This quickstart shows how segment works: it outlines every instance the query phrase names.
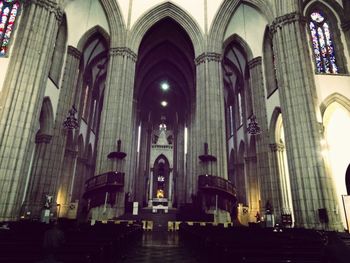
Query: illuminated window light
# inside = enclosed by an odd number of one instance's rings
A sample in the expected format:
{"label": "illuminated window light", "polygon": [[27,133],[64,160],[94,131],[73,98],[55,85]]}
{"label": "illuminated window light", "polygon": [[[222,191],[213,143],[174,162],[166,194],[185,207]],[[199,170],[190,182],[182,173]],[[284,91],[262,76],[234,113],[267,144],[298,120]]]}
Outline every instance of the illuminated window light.
{"label": "illuminated window light", "polygon": [[165,107],[168,105],[168,102],[166,101],[162,101],[161,104],[164,108]]}

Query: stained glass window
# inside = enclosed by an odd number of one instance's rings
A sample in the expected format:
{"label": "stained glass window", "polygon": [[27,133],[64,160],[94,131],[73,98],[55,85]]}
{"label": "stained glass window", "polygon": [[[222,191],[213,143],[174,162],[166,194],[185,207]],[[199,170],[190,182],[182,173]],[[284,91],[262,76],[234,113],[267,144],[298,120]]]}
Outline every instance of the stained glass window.
{"label": "stained glass window", "polygon": [[318,73],[334,73],[334,74],[338,73],[338,68],[336,62],[335,53],[333,43],[332,36],[330,28],[329,23],[324,15],[320,11],[316,11],[311,13],[309,26],[312,38],[313,51],[317,70]]}
{"label": "stained glass window", "polygon": [[240,91],[238,94],[238,104],[239,120],[239,125],[242,125],[243,123],[243,114],[242,101],[242,97]]}
{"label": "stained glass window", "polygon": [[11,34],[14,28],[14,24],[20,7],[20,5],[19,1],[11,0],[0,0],[0,56],[4,56],[7,55],[9,42],[10,40]]}

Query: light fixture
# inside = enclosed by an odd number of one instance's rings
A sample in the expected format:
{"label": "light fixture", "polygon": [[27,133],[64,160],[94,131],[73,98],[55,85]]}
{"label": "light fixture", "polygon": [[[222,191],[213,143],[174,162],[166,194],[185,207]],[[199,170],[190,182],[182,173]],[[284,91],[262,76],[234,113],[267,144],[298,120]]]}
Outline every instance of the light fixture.
{"label": "light fixture", "polygon": [[161,89],[164,91],[167,91],[169,88],[169,84],[165,82],[164,81],[161,85]]}
{"label": "light fixture", "polygon": [[166,101],[162,101],[161,104],[161,106],[166,107],[168,104],[168,102]]}
{"label": "light fixture", "polygon": [[249,121],[247,129],[248,133],[252,135],[256,135],[261,133],[261,129],[257,122],[256,121],[256,116],[253,114],[249,119]]}
{"label": "light fixture", "polygon": [[69,114],[66,119],[63,123],[64,128],[70,130],[77,129],[79,126],[77,118],[76,119],[75,114],[77,111],[73,105],[71,109],[69,110]]}

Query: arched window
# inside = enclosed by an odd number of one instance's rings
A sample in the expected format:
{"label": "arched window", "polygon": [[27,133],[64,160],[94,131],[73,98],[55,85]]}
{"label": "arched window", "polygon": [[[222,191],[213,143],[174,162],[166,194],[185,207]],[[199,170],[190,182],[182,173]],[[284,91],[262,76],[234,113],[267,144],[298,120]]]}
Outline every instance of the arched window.
{"label": "arched window", "polygon": [[321,11],[315,10],[309,15],[310,22],[309,23],[309,27],[312,39],[313,50],[316,67],[316,71],[319,73],[331,73],[335,74],[339,73],[336,58],[333,37],[333,33],[330,26],[330,23],[325,15]]}
{"label": "arched window", "polygon": [[19,11],[20,5],[19,1],[11,0],[0,0],[0,57],[6,56],[8,52],[8,47],[11,35],[12,32],[14,28],[14,24]]}

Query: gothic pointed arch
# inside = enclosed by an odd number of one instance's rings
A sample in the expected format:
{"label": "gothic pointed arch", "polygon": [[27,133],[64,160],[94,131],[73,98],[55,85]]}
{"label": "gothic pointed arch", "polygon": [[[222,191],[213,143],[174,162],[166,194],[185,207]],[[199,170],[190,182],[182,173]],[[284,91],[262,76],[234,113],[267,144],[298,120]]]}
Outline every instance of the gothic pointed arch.
{"label": "gothic pointed arch", "polygon": [[343,95],[339,93],[334,93],[330,95],[321,103],[320,108],[320,110],[323,117],[326,110],[332,103],[337,102],[345,108],[350,112],[350,100],[346,97]]}
{"label": "gothic pointed arch", "polygon": [[217,46],[217,43],[222,43],[226,29],[231,18],[240,4],[246,4],[251,6],[256,9],[263,14],[270,24],[274,16],[272,7],[270,2],[262,0],[247,0],[243,1],[235,0],[224,0],[216,14],[213,21],[209,31],[209,45],[212,49],[220,51],[221,47]]}
{"label": "gothic pointed arch", "polygon": [[114,0],[100,0],[100,2],[106,14],[107,20],[109,24],[110,30],[111,39],[110,44],[111,47],[116,47],[121,46],[125,44],[126,28],[122,15],[122,14],[118,5],[118,1]]}
{"label": "gothic pointed arch", "polygon": [[[325,7],[325,4],[333,9],[339,17],[342,23],[345,22],[347,18],[343,8],[339,3],[338,1],[328,0],[323,0],[324,3],[322,3]],[[317,4],[321,4],[321,2],[316,0],[304,0],[303,3],[302,9],[304,10],[308,8],[308,6],[315,4],[318,2]]]}
{"label": "gothic pointed arch", "polygon": [[38,133],[39,134],[52,135],[53,133],[54,118],[53,109],[51,101],[49,97],[45,97],[42,104],[42,107],[39,119],[40,125],[40,129]]}
{"label": "gothic pointed arch", "polygon": [[131,35],[129,40],[130,46],[133,51],[138,51],[141,41],[148,30],[155,24],[163,19],[168,17],[172,19],[178,23],[185,31],[189,36],[192,42],[195,52],[196,57],[202,53],[204,49],[204,42],[203,33],[198,24],[188,13],[179,7],[174,4],[170,2],[165,2],[153,8],[137,20],[131,30]]}
{"label": "gothic pointed arch", "polygon": [[85,33],[80,39],[77,46],[77,49],[82,52],[86,44],[94,35],[99,34],[105,39],[107,43],[110,43],[110,37],[108,33],[105,29],[98,25],[95,26],[91,28],[87,31]]}
{"label": "gothic pointed arch", "polygon": [[275,107],[275,109],[273,111],[270,122],[269,130],[269,134],[270,142],[271,144],[276,143],[278,139],[276,137],[276,131],[275,133],[277,126],[277,121],[281,113],[281,108],[279,107]]}
{"label": "gothic pointed arch", "polygon": [[237,34],[234,34],[232,35],[224,41],[223,46],[223,50],[227,50],[225,49],[230,45],[237,45],[242,49],[246,56],[247,60],[247,61],[251,61],[254,58],[253,55],[252,51],[248,44],[242,37]]}
{"label": "gothic pointed arch", "polygon": [[341,16],[337,17],[335,11],[328,6],[321,2],[317,1],[312,3],[304,9],[304,13],[306,17],[311,49],[312,49],[314,69],[315,67],[315,73],[325,73],[330,74],[347,73],[347,65],[344,53],[344,48],[341,39],[341,32],[339,29],[339,25],[341,21]]}
{"label": "gothic pointed arch", "polygon": [[160,154],[156,159],[154,163],[155,164],[159,163],[160,160],[164,160],[164,164],[168,166],[169,168],[170,166],[170,164],[168,159],[164,154]]}

